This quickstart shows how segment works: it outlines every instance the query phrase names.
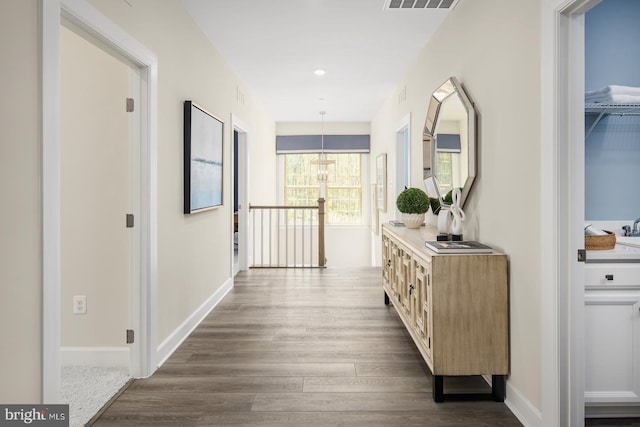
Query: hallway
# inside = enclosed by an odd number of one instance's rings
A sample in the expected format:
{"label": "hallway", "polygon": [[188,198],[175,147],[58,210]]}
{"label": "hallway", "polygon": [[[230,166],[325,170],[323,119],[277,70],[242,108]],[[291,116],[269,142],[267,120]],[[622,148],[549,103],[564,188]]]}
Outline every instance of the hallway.
{"label": "hallway", "polygon": [[[134,425],[206,426],[211,425],[279,426],[466,426],[517,426],[521,425],[504,404],[489,401],[433,403],[431,392],[431,376],[394,309],[384,305],[380,268],[363,268],[344,270],[250,270],[236,276],[235,287],[158,371],[150,378],[136,381],[111,405],[93,425],[97,426]],[[466,378],[458,381],[445,380],[445,386],[456,387],[456,391],[475,391],[488,388],[481,378]]]}

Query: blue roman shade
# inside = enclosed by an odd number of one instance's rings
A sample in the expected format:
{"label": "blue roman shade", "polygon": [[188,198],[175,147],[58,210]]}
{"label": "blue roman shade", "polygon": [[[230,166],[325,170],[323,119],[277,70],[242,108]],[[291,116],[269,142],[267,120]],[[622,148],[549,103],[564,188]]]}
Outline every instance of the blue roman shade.
{"label": "blue roman shade", "polygon": [[[324,135],[324,151],[327,153],[370,153],[370,135]],[[316,153],[322,151],[322,135],[288,135],[284,136],[276,136],[276,154],[301,153]]]}
{"label": "blue roman shade", "polygon": [[440,133],[436,135],[436,151],[440,152],[459,153],[461,152],[461,143],[459,134],[442,134]]}

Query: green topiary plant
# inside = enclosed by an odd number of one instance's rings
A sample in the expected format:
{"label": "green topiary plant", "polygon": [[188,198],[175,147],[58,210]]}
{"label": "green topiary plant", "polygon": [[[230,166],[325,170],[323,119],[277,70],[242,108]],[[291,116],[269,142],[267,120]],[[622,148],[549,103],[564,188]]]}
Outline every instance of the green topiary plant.
{"label": "green topiary plant", "polygon": [[401,213],[418,214],[423,214],[427,212],[430,206],[430,201],[425,192],[418,188],[408,188],[399,194],[396,201],[396,206]]}

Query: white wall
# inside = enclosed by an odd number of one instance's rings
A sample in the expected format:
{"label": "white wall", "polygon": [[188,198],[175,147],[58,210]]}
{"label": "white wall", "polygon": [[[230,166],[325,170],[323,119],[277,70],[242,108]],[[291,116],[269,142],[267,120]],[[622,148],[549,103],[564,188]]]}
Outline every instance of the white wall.
{"label": "white wall", "polygon": [[[250,204],[257,205],[270,205],[276,203],[276,194],[274,190],[277,186],[277,175],[275,172],[277,165],[277,160],[275,152],[276,123],[264,120],[263,115],[257,117],[252,128],[252,135],[249,136],[248,145],[249,154],[248,165],[249,177],[248,188],[248,200]],[[255,135],[266,135],[260,140],[256,140]]]}
{"label": "white wall", "polygon": [[[345,268],[371,266],[370,252],[371,242],[371,235],[370,226],[327,226],[325,238],[327,265],[330,268]],[[368,204],[368,199],[365,199],[364,204]]]}
{"label": "white wall", "polygon": [[39,41],[38,0],[9,0],[0,2],[0,54],[2,58],[0,69],[0,88],[3,95],[0,99],[0,235],[0,325],[0,380],[0,402],[7,404],[16,403],[39,402],[41,398],[42,281],[41,170],[39,85]]}
{"label": "white wall", "polygon": [[[464,232],[465,238],[482,240],[509,255],[511,374],[509,378],[508,399],[520,398],[535,411],[541,408],[540,290],[540,231],[537,202],[540,190],[540,76],[539,27],[540,5],[536,2],[497,0],[488,0],[483,2],[461,1],[425,48],[414,65],[392,95],[384,103],[372,123],[372,168],[377,154],[387,152],[389,168],[396,164],[394,157],[396,123],[411,111],[412,182],[421,182],[422,166],[422,131],[430,94],[450,76],[456,76],[467,90],[478,111],[478,176],[466,205],[467,221]],[[381,216],[381,222],[391,218],[394,200],[389,200],[387,213]],[[407,100],[399,103],[397,93],[406,88]],[[390,171],[387,176],[395,176],[395,171]]]}

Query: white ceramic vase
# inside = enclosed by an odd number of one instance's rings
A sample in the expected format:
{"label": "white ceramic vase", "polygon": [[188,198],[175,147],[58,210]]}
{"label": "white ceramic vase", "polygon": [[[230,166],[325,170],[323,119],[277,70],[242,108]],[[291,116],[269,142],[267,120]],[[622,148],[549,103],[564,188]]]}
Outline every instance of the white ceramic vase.
{"label": "white ceramic vase", "polygon": [[441,208],[438,215],[438,221],[437,226],[439,234],[448,234],[451,226],[452,218],[451,212],[449,209]]}
{"label": "white ceramic vase", "polygon": [[425,217],[424,213],[422,214],[403,213],[402,215],[403,221],[406,227],[414,229],[420,228],[424,221]]}

